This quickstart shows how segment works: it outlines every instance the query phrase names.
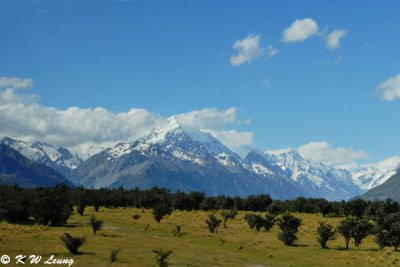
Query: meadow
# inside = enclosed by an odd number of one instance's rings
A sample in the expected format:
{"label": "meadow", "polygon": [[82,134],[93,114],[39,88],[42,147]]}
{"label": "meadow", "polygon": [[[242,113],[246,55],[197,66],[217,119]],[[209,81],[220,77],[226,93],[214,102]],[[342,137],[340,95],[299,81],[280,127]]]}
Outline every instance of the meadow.
{"label": "meadow", "polygon": [[[286,246],[276,237],[279,230],[276,225],[268,232],[251,230],[244,220],[245,212],[239,212],[235,219],[228,221],[226,229],[221,225],[217,234],[210,233],[205,223],[209,212],[199,211],[176,211],[165,217],[159,224],[155,221],[150,210],[144,210],[133,208],[102,208],[96,213],[92,207],[88,207],[82,217],[75,212],[69,219],[67,225],[59,227],[11,224],[4,222],[0,222],[0,255],[7,254],[13,259],[17,255],[41,255],[45,258],[53,255],[57,258],[74,258],[74,266],[111,266],[110,260],[110,254],[113,249],[121,249],[116,262],[112,266],[156,266],[155,255],[152,250],[160,249],[173,251],[169,258],[170,266],[246,266],[250,267],[275,266],[400,266],[400,252],[395,252],[392,247],[379,250],[374,240],[374,236],[369,236],[357,249],[352,242],[349,250],[344,250],[345,244],[342,236],[328,243],[329,249],[322,249],[319,245],[316,238],[316,229],[320,221],[325,221],[333,225],[338,224],[339,218],[325,218],[317,214],[294,214],[302,219],[302,224],[298,233],[298,239],[295,246]],[[86,236],[87,241],[81,248],[82,255],[71,255],[61,242],[60,237],[67,232],[74,236]],[[103,229],[94,235],[88,221],[92,214],[104,221]],[[172,233],[177,224],[181,226],[181,235],[175,237]],[[136,213],[141,217],[135,220],[131,217]]]}

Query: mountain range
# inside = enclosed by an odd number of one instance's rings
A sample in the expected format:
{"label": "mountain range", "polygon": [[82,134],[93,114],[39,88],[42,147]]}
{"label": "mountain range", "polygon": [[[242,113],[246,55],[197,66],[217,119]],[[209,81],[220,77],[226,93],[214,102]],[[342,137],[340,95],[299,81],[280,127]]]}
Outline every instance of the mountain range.
{"label": "mountain range", "polygon": [[207,132],[182,127],[175,118],[171,117],[165,127],[156,130],[144,138],[130,143],[120,143],[110,148],[105,149],[87,159],[83,160],[65,148],[56,148],[51,145],[40,142],[29,143],[7,137],[1,139],[0,143],[14,149],[30,160],[43,164],[55,170],[66,177],[76,185],[92,188],[100,188],[104,187],[113,188],[119,187],[130,188],[138,187],[144,189],[155,186],[167,188],[173,191],[179,190],[186,191],[202,191],[210,195],[232,195],[245,196],[251,194],[269,193],[273,198],[284,199],[300,196],[311,197],[321,197],[331,200],[349,199],[385,182],[394,174],[399,166],[400,159],[394,158],[388,162],[382,162],[377,165],[366,165],[352,173],[346,170],[336,168],[304,158],[295,150],[276,155],[254,150],[249,152],[243,159]]}
{"label": "mountain range", "polygon": [[0,183],[5,184],[19,185],[25,187],[47,186],[51,186],[61,183],[63,183],[73,187],[73,183],[51,168],[43,164],[31,160],[24,156],[16,150],[9,146],[3,143],[0,143]]}

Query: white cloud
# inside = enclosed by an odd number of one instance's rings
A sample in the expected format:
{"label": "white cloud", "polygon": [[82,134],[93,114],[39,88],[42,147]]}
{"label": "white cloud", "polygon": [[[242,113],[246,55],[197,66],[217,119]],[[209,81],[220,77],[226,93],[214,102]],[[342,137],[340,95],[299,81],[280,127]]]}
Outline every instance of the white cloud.
{"label": "white cloud", "polygon": [[332,165],[336,165],[350,164],[356,162],[357,160],[364,159],[368,157],[367,153],[363,151],[357,151],[351,148],[337,147],[332,146],[330,143],[323,141],[317,142],[311,142],[305,145],[298,147],[297,149],[300,154],[306,158],[327,164]]}
{"label": "white cloud", "polygon": [[233,48],[237,50],[238,53],[230,58],[230,62],[232,66],[237,66],[248,63],[258,58],[263,54],[263,50],[260,46],[260,39],[261,41],[260,35],[255,35],[250,34],[246,38],[242,40],[238,40],[234,43]]}
{"label": "white cloud", "polygon": [[30,78],[24,79],[17,77],[0,77],[0,88],[8,87],[16,89],[22,89],[29,88],[33,86],[33,80]]}
{"label": "white cloud", "polygon": [[237,122],[237,112],[235,108],[229,108],[224,111],[220,111],[216,109],[205,108],[205,109],[192,111],[187,113],[178,114],[174,115],[178,122],[183,126],[188,128],[205,129],[216,129],[220,130],[225,128],[228,125]]}
{"label": "white cloud", "polygon": [[357,151],[351,148],[335,147],[329,143],[325,141],[320,141],[316,142],[311,142],[294,149],[292,148],[287,148],[275,150],[269,150],[265,152],[272,154],[279,154],[286,153],[292,150],[297,150],[304,158],[330,165],[342,168],[352,166],[357,166],[357,161],[368,157],[367,153],[363,151]]}
{"label": "white cloud", "polygon": [[313,19],[309,18],[304,18],[306,19],[296,20],[291,24],[291,26],[284,30],[282,40],[285,42],[294,42],[303,41],[309,38],[318,33],[319,28],[318,25]]}
{"label": "white cloud", "polygon": [[253,136],[255,135],[251,132],[241,132],[234,130],[227,130],[215,131],[210,129],[206,130],[203,129],[204,132],[208,132],[209,133],[214,137],[218,139],[225,145],[229,148],[237,153],[242,156],[245,156],[245,152],[246,152],[243,147],[252,145],[253,141]]}
{"label": "white cloud", "polygon": [[277,53],[278,55],[280,51],[274,48],[273,45],[269,45],[266,49],[267,49],[267,54],[269,58],[271,58],[277,55]]}
{"label": "white cloud", "polygon": [[266,151],[268,154],[277,155],[290,152],[291,151],[295,149],[291,148],[284,148],[284,149],[268,150]]}
{"label": "white cloud", "polygon": [[396,99],[396,98],[400,98],[400,74],[397,75],[392,77],[391,77],[385,81],[378,85],[377,90],[380,95],[381,99],[385,100],[386,101],[392,101]]}
{"label": "white cloud", "polygon": [[[28,141],[43,141],[56,146],[66,147],[84,157],[100,150],[98,149],[109,147],[119,142],[129,142],[142,137],[154,130],[167,124],[166,118],[144,109],[133,108],[126,112],[114,113],[100,107],[94,108],[86,108],[72,107],[62,110],[40,104],[37,95],[18,95],[16,90],[10,88],[0,92],[0,135],[7,136]],[[229,108],[222,111],[215,109],[204,109],[175,115],[184,126],[199,129],[204,129],[210,132],[230,148],[242,143],[247,144],[252,141],[252,133],[234,131],[229,128],[235,124],[241,124],[235,108]]]}
{"label": "white cloud", "polygon": [[327,38],[326,39],[326,44],[328,48],[333,50],[338,48],[339,46],[340,48],[340,43],[341,39],[345,37],[347,35],[347,31],[345,30],[335,29],[335,30],[328,34]]}

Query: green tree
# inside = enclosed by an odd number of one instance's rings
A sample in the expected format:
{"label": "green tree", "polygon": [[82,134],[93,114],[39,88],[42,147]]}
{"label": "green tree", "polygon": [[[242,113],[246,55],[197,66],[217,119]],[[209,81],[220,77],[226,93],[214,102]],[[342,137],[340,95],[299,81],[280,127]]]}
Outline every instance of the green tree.
{"label": "green tree", "polygon": [[354,227],[355,221],[355,219],[353,218],[346,218],[342,220],[341,220],[338,226],[337,227],[338,232],[344,237],[345,241],[346,249],[350,248],[349,247],[349,242],[352,236],[352,232]]}
{"label": "green tree", "polygon": [[281,231],[278,235],[278,239],[282,241],[285,245],[292,245],[297,238],[296,234],[301,224],[301,219],[292,215],[289,213],[284,213],[277,221],[277,223],[281,230]]}
{"label": "green tree", "polygon": [[159,223],[164,217],[164,216],[168,215],[172,213],[172,209],[169,203],[159,203],[155,206],[153,207],[152,212],[154,219]]}
{"label": "green tree", "polygon": [[330,240],[334,240],[335,238],[335,232],[334,227],[324,222],[320,222],[317,231],[318,236],[317,239],[322,248],[326,248],[327,246],[327,242]]}

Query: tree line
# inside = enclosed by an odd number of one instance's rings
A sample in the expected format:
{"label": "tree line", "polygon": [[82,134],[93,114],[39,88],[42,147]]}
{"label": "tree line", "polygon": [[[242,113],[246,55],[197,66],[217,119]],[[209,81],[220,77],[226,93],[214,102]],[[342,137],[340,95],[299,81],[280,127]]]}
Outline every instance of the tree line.
{"label": "tree line", "polygon": [[267,212],[271,214],[282,214],[288,212],[313,213],[320,213],[325,217],[345,217],[352,216],[360,218],[365,216],[376,221],[380,220],[384,215],[398,213],[400,209],[399,203],[390,199],[384,200],[366,201],[362,199],[356,199],[345,201],[330,202],[322,198],[308,198],[300,197],[290,200],[273,200],[268,194],[252,195],[244,198],[227,196],[207,196],[203,193],[194,191],[189,193],[180,191],[174,192],[161,188],[153,188],[146,190],[135,189],[127,190],[122,188],[110,189],[99,189],[71,188],[62,184],[52,187],[23,188],[16,186],[0,185],[0,220],[6,220],[10,222],[22,222],[34,219],[36,223],[47,225],[56,225],[65,224],[76,205],[78,213],[83,214],[86,206],[94,206],[96,211],[101,207],[115,208],[120,207],[132,207],[157,210],[168,214],[175,210],[201,210],[205,211],[218,210],[235,210],[259,212]]}

